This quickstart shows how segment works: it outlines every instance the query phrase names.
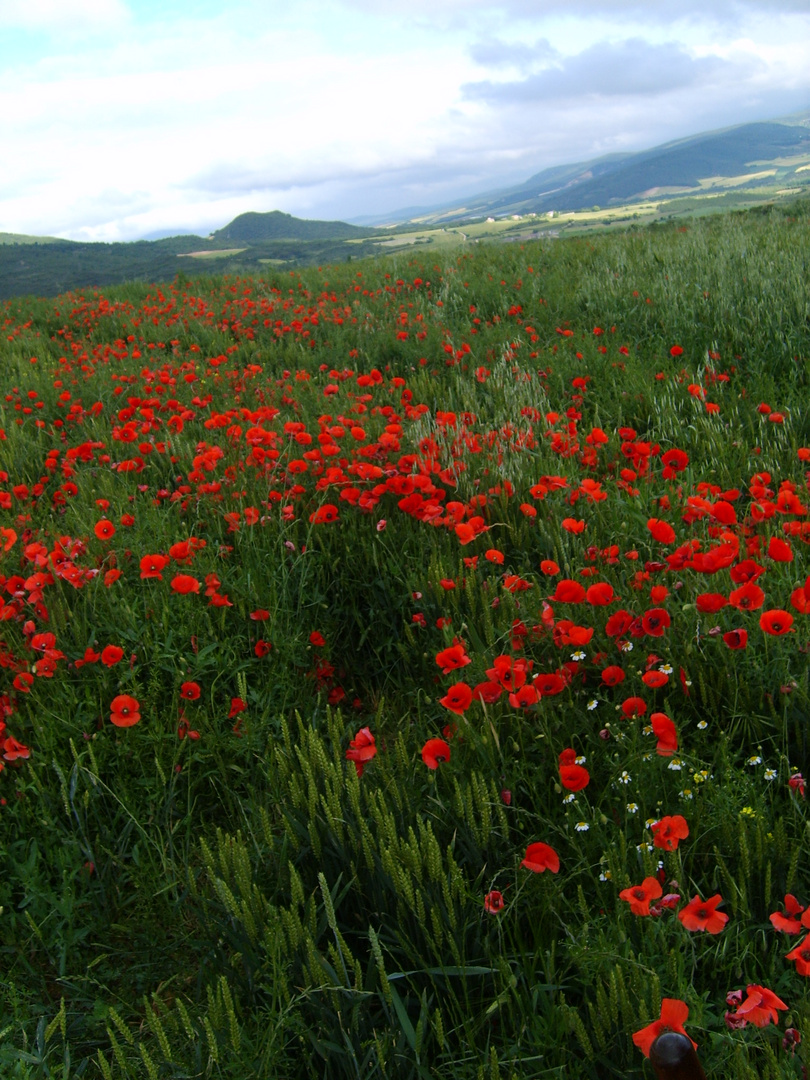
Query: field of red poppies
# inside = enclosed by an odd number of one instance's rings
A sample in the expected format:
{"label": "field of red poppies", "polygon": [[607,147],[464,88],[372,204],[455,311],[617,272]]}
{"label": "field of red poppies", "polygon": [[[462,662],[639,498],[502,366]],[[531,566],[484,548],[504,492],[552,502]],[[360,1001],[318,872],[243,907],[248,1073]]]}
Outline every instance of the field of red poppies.
{"label": "field of red poppies", "polygon": [[460,256],[395,257],[249,279],[211,278],[8,302],[0,311],[0,546],[1,694],[0,1063],[9,1078],[374,1077],[418,1078],[650,1077],[649,1047],[660,1030],[686,1031],[710,1077],[802,1078],[810,1029],[810,883],[806,789],[810,711],[810,315],[807,294],[810,206],[543,244],[481,247]]}

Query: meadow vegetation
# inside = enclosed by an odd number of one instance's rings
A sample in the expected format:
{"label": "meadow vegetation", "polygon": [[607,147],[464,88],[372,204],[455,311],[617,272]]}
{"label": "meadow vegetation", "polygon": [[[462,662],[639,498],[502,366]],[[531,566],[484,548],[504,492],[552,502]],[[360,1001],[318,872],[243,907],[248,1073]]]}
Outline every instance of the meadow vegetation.
{"label": "meadow vegetation", "polygon": [[122,286],[2,305],[0,432],[0,845],[0,1071],[7,1078],[419,1078],[650,1077],[649,1038],[664,1025],[690,1034],[709,1077],[801,1078],[810,1034],[810,880],[805,779],[808,774],[810,545],[810,203],[589,237],[396,254],[342,265]]}

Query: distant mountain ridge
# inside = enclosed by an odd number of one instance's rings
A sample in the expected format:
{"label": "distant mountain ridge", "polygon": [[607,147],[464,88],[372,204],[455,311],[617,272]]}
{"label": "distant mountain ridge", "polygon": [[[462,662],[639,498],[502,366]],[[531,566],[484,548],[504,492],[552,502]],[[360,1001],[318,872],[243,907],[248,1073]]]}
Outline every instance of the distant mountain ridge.
{"label": "distant mountain ridge", "polygon": [[[745,187],[745,175],[757,172],[757,164],[772,168],[775,160],[789,156],[810,155],[810,121],[790,123],[773,121],[741,125],[718,132],[703,133],[635,153],[615,154],[583,162],[549,168],[534,175],[521,184],[465,200],[463,206],[449,204],[409,219],[432,222],[455,221],[495,215],[578,211],[594,206],[607,207],[653,196],[662,189],[690,191],[699,188],[702,181],[718,176],[742,178],[736,187]],[[396,214],[390,214],[384,220],[396,221]]]}

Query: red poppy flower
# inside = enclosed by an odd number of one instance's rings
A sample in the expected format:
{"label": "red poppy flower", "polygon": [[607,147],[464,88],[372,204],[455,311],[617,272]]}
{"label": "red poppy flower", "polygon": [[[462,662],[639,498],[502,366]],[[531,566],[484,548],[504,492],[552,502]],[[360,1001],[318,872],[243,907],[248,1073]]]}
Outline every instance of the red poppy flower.
{"label": "red poppy flower", "polygon": [[499,565],[504,563],[504,553],[496,549],[488,549],[485,553],[485,558],[489,561]]}
{"label": "red poppy flower", "polygon": [[123,657],[124,651],[121,647],[113,645],[106,645],[102,651],[100,657],[102,664],[108,667],[116,665]]}
{"label": "red poppy flower", "polygon": [[735,1016],[760,1027],[766,1027],[770,1022],[778,1023],[778,1015],[777,1010],[785,1010],[789,1007],[770,990],[755,984],[747,986],[747,995],[745,999],[738,1007]]}
{"label": "red poppy flower", "polygon": [[467,665],[471,663],[471,658],[466,654],[465,647],[462,643],[457,643],[437,653],[435,659],[444,674],[448,674],[452,671]]}
{"label": "red poppy flower", "polygon": [[140,575],[141,579],[150,579],[154,578],[162,580],[162,572],[170,561],[168,556],[157,554],[155,555],[146,555],[140,559]]}
{"label": "red poppy flower", "polygon": [[270,618],[270,612],[265,609],[257,609],[249,614],[249,618],[253,621],[265,621]]}
{"label": "red poppy flower", "polygon": [[560,865],[559,856],[553,848],[542,842],[535,842],[528,845],[525,856],[520,864],[533,872],[540,873],[547,869],[556,874],[559,870]]}
{"label": "red poppy flower", "polygon": [[181,716],[177,732],[179,739],[189,738],[190,740],[195,741],[199,739],[200,735],[199,731],[190,729],[190,726],[185,718]]}
{"label": "red poppy flower", "polygon": [[354,762],[358,778],[362,775],[364,766],[373,759],[377,752],[375,738],[368,727],[363,727],[357,734],[350,744],[350,748],[346,750],[346,759]]}
{"label": "red poppy flower", "polygon": [[558,582],[556,586],[555,594],[549,597],[551,601],[567,603],[580,603],[585,600],[586,592],[585,588],[579,583],[569,579],[565,579]]}
{"label": "red poppy flower", "polygon": [[658,755],[665,756],[671,756],[678,748],[677,732],[673,722],[665,713],[658,712],[651,714],[650,718],[653,731],[658,740],[656,750]]}
{"label": "red poppy flower", "polygon": [[641,697],[634,696],[626,699],[622,705],[622,713],[625,718],[633,718],[645,715],[647,711],[647,704]]}
{"label": "red poppy flower", "polygon": [[27,746],[17,741],[13,736],[7,736],[2,744],[3,754],[3,758],[8,761],[13,761],[19,759],[27,759],[30,755],[30,750]]}
{"label": "red poppy flower", "polygon": [[139,722],[141,718],[140,705],[137,699],[129,695],[123,694],[115,697],[111,703],[111,723],[118,727],[130,727]]}
{"label": "red poppy flower", "polygon": [[560,784],[569,791],[577,792],[582,790],[589,784],[590,776],[587,770],[578,763],[560,765],[559,770]]}
{"label": "red poppy flower", "polygon": [[200,696],[201,692],[199,685],[193,681],[187,681],[182,683],[180,691],[181,698],[191,701],[198,700]]}
{"label": "red poppy flower", "polygon": [[20,692],[29,693],[34,680],[34,675],[27,672],[21,672],[14,677],[13,684],[14,688]]}
{"label": "red poppy flower", "polygon": [[559,675],[555,673],[542,673],[535,676],[532,682],[532,686],[539,695],[544,696],[553,696],[561,692],[565,689],[566,683],[564,679]]}
{"label": "red poppy flower", "polygon": [[613,613],[607,621],[605,628],[605,632],[610,637],[617,637],[625,634],[634,622],[634,618],[629,612],[624,609],[618,611]]}
{"label": "red poppy flower", "polygon": [[510,692],[515,692],[525,684],[527,676],[533,666],[532,662],[521,658],[515,659],[509,656],[499,656],[494,659],[492,669],[487,669],[486,674],[491,681],[500,683],[503,688]]}
{"label": "red poppy flower", "polygon": [[171,586],[174,593],[181,595],[198,594],[200,590],[200,582],[192,576],[183,574],[178,574],[172,579]]}
{"label": "red poppy flower", "polygon": [[650,916],[650,901],[662,897],[662,888],[656,877],[647,877],[640,886],[633,886],[624,890],[619,894],[621,899],[629,903],[633,914],[644,916]]}
{"label": "red poppy flower", "polygon": [[78,669],[89,663],[97,663],[101,658],[101,654],[97,652],[90,646],[87,646],[82,658],[75,661],[74,666]]}
{"label": "red poppy flower", "polygon": [[668,675],[664,672],[658,670],[645,672],[642,676],[642,680],[646,686],[654,689],[659,688],[667,684],[669,680]]}
{"label": "red poppy flower", "polygon": [[472,690],[465,682],[458,682],[449,688],[446,695],[440,699],[440,703],[449,710],[457,714],[463,714],[472,702]]}
{"label": "red poppy flower", "polygon": [[561,522],[561,527],[568,532],[574,534],[580,534],[586,529],[586,521],[575,519],[570,517],[566,517]]}
{"label": "red poppy flower", "polygon": [[321,648],[326,646],[326,640],[320,631],[313,631],[309,636],[309,641],[311,645]]}
{"label": "red poppy flower", "polygon": [[799,976],[810,976],[810,935],[807,935],[790,953],[786,954],[786,959],[796,963],[796,971]]}
{"label": "red poppy flower", "polygon": [[104,579],[104,585],[109,588],[112,584],[120,578],[122,573],[118,568],[113,568],[105,572]]}
{"label": "red poppy flower", "polygon": [[794,553],[789,543],[777,537],[771,537],[767,550],[767,555],[773,560],[777,562],[792,562],[794,558]]}
{"label": "red poppy flower", "polygon": [[790,631],[793,623],[793,616],[781,609],[772,609],[762,613],[759,620],[759,625],[764,632],[775,636],[780,636]]}
{"label": "red poppy flower", "polygon": [[509,694],[509,703],[512,708],[517,709],[527,708],[537,703],[540,698],[540,695],[534,685],[527,683],[520,688],[517,692]]}
{"label": "red poppy flower", "polygon": [[671,621],[669,614],[664,608],[654,608],[649,610],[642,616],[641,625],[644,632],[650,636],[661,637],[669,626]]}
{"label": "red poppy flower", "polygon": [[242,699],[238,697],[232,697],[230,709],[228,716],[228,720],[234,718],[247,709],[247,703]]}
{"label": "red poppy flower", "polygon": [[532,587],[532,583],[522,578],[518,575],[513,574],[509,574],[504,576],[503,584],[504,588],[511,592],[515,592],[526,591]]}
{"label": "red poppy flower", "polygon": [[169,549],[169,555],[171,559],[181,564],[190,564],[193,559],[194,552],[189,539],[173,543]]}
{"label": "red poppy flower", "polygon": [[670,851],[676,850],[680,840],[685,839],[689,834],[689,829],[686,820],[680,815],[662,817],[657,823],[652,826],[653,842],[655,847]]}
{"label": "red poppy flower", "polygon": [[[689,1010],[685,1002],[679,999],[663,998],[661,1005],[660,1018],[643,1029],[633,1034],[632,1038],[635,1045],[649,1058],[651,1048],[658,1036],[666,1032],[673,1031],[688,1037],[683,1026],[687,1019]],[[694,1048],[698,1045],[690,1039]]]}
{"label": "red poppy flower", "polygon": [[650,518],[647,523],[647,527],[651,534],[654,540],[660,543],[668,544],[674,542],[676,538],[675,532],[672,526],[666,521],[654,518]]}
{"label": "red poppy flower", "polygon": [[108,519],[101,519],[94,525],[94,533],[99,540],[105,541],[110,539],[116,534],[115,526]]}
{"label": "red poppy flower", "polygon": [[432,738],[427,741],[423,747],[421,752],[422,760],[429,769],[434,770],[438,768],[440,764],[450,760],[451,752],[448,743],[442,739],[436,738]]}
{"label": "red poppy flower", "polygon": [[505,905],[504,899],[502,893],[496,890],[492,890],[484,897],[484,907],[487,912],[491,914],[497,914],[502,911]]}
{"label": "red poppy flower", "polygon": [[594,606],[605,606],[619,599],[615,594],[611,585],[606,582],[600,582],[592,585],[588,588],[585,594],[585,598],[586,602]]}
{"label": "red poppy flower", "polygon": [[261,639],[254,645],[254,652],[257,657],[262,658],[270,652],[272,648],[272,644],[262,639]]}
{"label": "red poppy flower", "polygon": [[740,585],[750,582],[755,582],[765,571],[764,567],[752,559],[746,559],[737,564],[730,569],[730,579],[736,584]]}
{"label": "red poppy flower", "polygon": [[765,595],[764,591],[757,585],[749,581],[729,594],[729,604],[743,611],[756,610],[763,606]]}
{"label": "red poppy flower", "polygon": [[18,537],[17,532],[13,529],[5,526],[0,528],[0,535],[3,539],[2,550],[5,554],[12,548]]}
{"label": "red poppy flower", "polygon": [[607,686],[614,686],[623,682],[626,676],[624,670],[619,666],[615,665],[611,665],[602,670],[601,677],[602,683]]}
{"label": "red poppy flower", "polygon": [[228,596],[215,591],[210,594],[210,595],[209,606],[226,607],[234,607]]}
{"label": "red poppy flower", "polygon": [[697,894],[678,914],[678,918],[687,930],[694,931],[704,931],[715,936],[724,929],[729,917],[725,914],[715,910],[723,901],[721,894],[716,894],[704,902]]}
{"label": "red poppy flower", "polygon": [[491,681],[486,681],[476,685],[472,691],[472,695],[475,700],[479,700],[486,704],[491,704],[495,702],[502,696],[504,689],[500,683]]}
{"label": "red poppy flower", "polygon": [[712,614],[718,612],[727,605],[729,601],[723,594],[715,593],[701,593],[696,598],[696,604],[697,608],[701,613]]}
{"label": "red poppy flower", "polygon": [[338,509],[335,505],[327,503],[321,506],[309,516],[309,521],[314,524],[331,523],[338,520],[339,516]]}
{"label": "red poppy flower", "polygon": [[675,448],[665,452],[661,458],[661,463],[665,466],[662,474],[664,479],[671,479],[680,472],[686,469],[689,463],[689,458],[687,453],[679,449]]}
{"label": "red poppy flower", "polygon": [[735,629],[727,632],[723,634],[723,641],[730,649],[735,650],[746,649],[748,640],[748,632],[744,629]]}
{"label": "red poppy flower", "polygon": [[795,896],[787,893],[784,898],[785,913],[779,911],[772,913],[769,917],[772,924],[776,929],[791,935],[799,935],[802,931],[802,918],[805,908],[799,904]]}
{"label": "red poppy flower", "polygon": [[560,572],[560,567],[555,561],[546,559],[541,561],[540,565],[540,569],[543,574],[547,576],[553,576]]}

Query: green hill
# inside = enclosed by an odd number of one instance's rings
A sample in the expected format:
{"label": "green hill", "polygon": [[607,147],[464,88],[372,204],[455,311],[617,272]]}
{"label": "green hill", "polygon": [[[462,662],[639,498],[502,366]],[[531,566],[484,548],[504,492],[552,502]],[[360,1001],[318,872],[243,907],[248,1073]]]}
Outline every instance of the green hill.
{"label": "green hill", "polygon": [[250,212],[240,215],[227,225],[213,234],[215,240],[250,245],[279,240],[299,240],[310,241],[354,239],[362,239],[375,234],[378,230],[351,225],[341,221],[326,221],[302,219],[277,211],[264,213]]}
{"label": "green hill", "polygon": [[65,243],[68,241],[61,241],[53,237],[47,237],[35,236],[5,232],[0,232],[0,245],[23,245],[47,243]]}

